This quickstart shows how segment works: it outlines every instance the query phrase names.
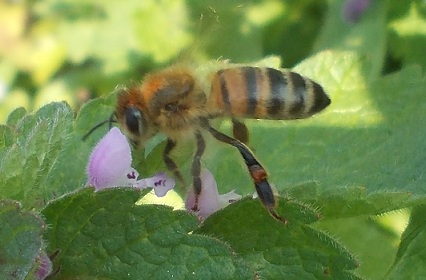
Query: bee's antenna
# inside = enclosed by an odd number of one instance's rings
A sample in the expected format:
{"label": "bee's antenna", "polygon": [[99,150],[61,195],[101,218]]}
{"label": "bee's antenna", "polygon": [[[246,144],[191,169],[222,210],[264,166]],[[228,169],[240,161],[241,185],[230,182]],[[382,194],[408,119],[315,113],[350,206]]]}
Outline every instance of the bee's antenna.
{"label": "bee's antenna", "polygon": [[98,128],[107,123],[109,124],[109,129],[113,128],[112,127],[112,123],[117,123],[117,120],[114,119],[115,115],[115,113],[112,113],[108,119],[101,122],[97,124],[88,131],[82,138],[83,141],[85,141],[88,137],[89,136]]}

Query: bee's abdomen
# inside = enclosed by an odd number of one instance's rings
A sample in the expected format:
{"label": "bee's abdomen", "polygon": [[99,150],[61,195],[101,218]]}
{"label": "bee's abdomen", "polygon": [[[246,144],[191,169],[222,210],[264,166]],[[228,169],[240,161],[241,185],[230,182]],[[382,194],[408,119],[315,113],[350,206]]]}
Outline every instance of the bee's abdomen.
{"label": "bee's abdomen", "polygon": [[248,67],[238,67],[220,70],[213,76],[211,92],[209,99],[209,109],[213,111],[218,111],[220,115],[234,116],[245,118],[276,119],[295,119],[308,117],[322,110],[330,104],[330,99],[319,84],[294,72],[277,70],[272,68]]}

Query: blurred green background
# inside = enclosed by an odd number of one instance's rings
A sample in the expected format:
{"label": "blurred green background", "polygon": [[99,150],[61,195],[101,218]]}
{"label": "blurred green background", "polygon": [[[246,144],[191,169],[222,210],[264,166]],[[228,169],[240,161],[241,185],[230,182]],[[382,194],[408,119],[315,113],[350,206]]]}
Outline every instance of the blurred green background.
{"label": "blurred green background", "polygon": [[[122,1],[42,0],[37,1],[1,0],[0,5],[0,123],[4,123],[6,116],[15,108],[22,105],[31,111],[52,100],[67,100],[76,110],[90,98],[110,92],[118,85],[139,81],[147,71],[181,60],[191,60],[200,63],[207,60],[224,58],[236,62],[255,61],[269,54],[280,55],[283,60],[283,67],[291,67],[311,54],[330,44],[323,44],[321,31],[328,19],[337,15],[344,18],[344,1],[300,0],[213,1],[179,0],[126,0]],[[404,64],[414,63],[426,64],[424,52],[426,27],[424,17],[426,9],[425,1],[383,1],[383,7],[387,22],[387,35],[386,58],[382,71],[387,72],[397,70]],[[343,20],[339,28],[342,35],[355,23]]]}

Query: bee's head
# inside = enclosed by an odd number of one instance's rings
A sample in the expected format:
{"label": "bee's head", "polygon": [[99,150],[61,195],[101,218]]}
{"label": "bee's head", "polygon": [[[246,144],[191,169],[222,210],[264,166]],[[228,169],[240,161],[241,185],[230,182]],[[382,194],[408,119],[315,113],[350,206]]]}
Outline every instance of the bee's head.
{"label": "bee's head", "polygon": [[145,108],[142,101],[139,91],[137,87],[128,89],[127,88],[120,90],[118,96],[116,110],[115,115],[122,129],[124,134],[137,146],[142,145],[147,139],[151,137],[155,134],[154,127],[149,121],[144,109]]}

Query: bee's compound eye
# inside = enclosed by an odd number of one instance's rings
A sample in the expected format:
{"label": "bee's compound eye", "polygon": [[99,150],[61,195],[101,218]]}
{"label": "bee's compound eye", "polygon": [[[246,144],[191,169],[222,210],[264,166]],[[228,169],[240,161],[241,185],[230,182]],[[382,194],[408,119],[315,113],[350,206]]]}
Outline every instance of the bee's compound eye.
{"label": "bee's compound eye", "polygon": [[140,125],[142,117],[140,110],[134,107],[129,107],[125,109],[125,122],[127,126],[127,127],[131,132],[135,134],[139,134],[141,133],[140,129]]}

